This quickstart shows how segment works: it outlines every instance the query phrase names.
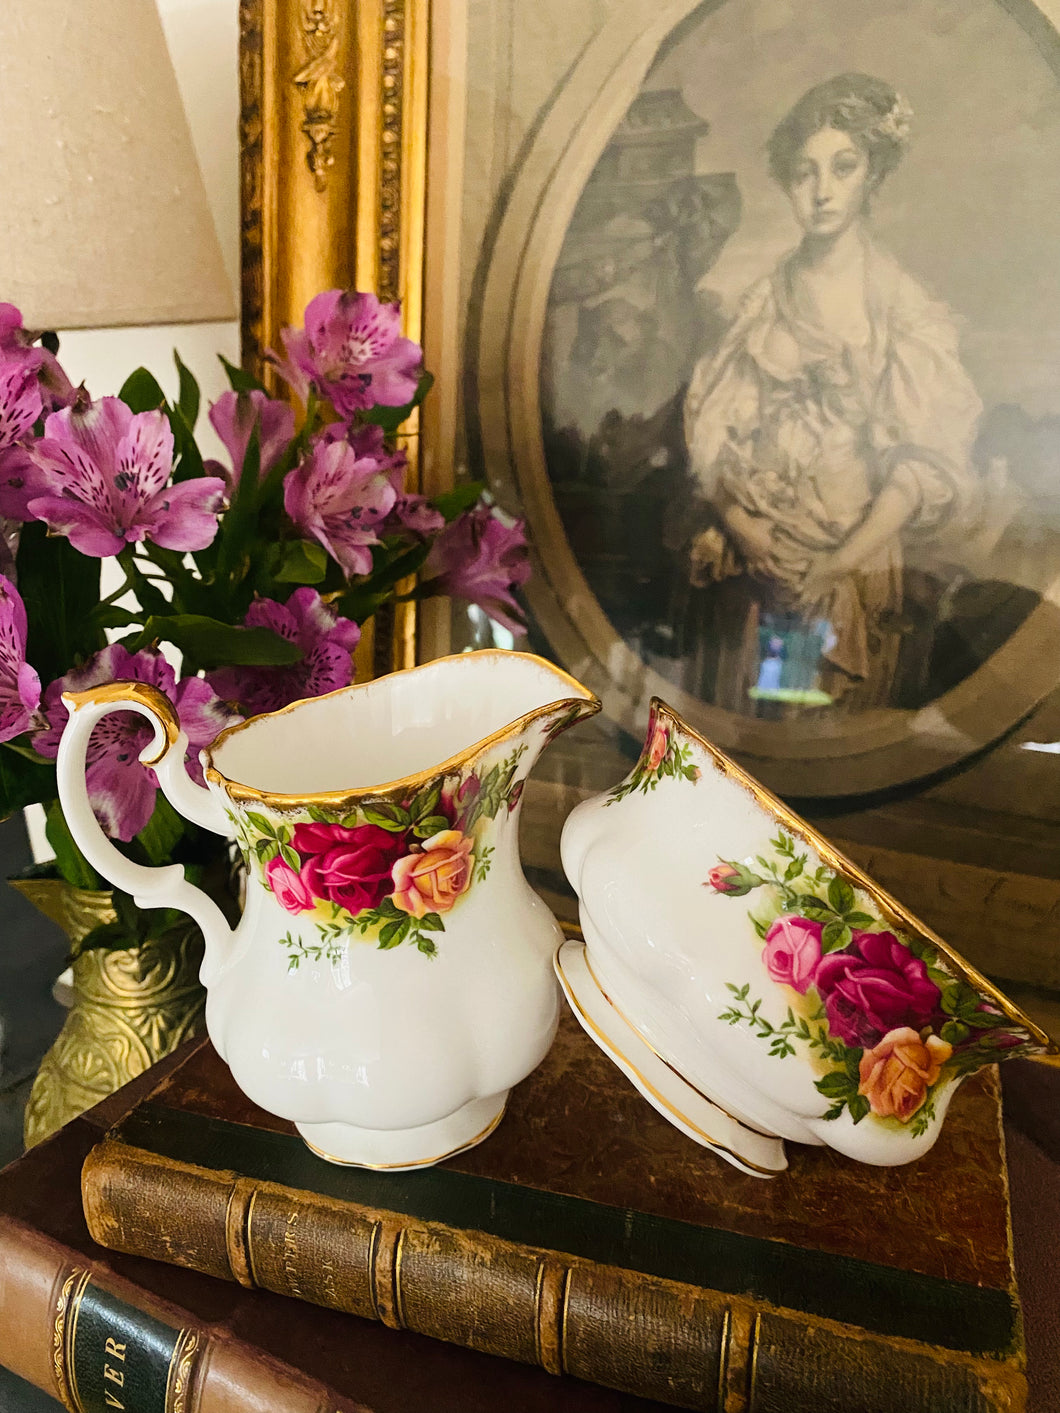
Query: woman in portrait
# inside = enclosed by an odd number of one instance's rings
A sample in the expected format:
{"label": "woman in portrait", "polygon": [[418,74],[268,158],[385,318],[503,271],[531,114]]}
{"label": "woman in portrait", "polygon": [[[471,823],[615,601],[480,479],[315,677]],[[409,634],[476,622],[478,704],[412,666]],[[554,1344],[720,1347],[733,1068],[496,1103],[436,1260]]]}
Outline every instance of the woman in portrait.
{"label": "woman in portrait", "polygon": [[797,248],[747,291],[718,350],[695,366],[685,406],[685,429],[693,477],[711,510],[711,525],[692,543],[692,584],[717,586],[714,702],[747,713],[761,662],[760,640],[785,625],[792,629],[789,657],[813,644],[819,698],[861,708],[890,702],[903,627],[903,546],[954,536],[975,517],[977,486],[969,457],[982,406],[960,360],[952,316],[875,243],[869,227],[870,203],[907,148],[911,110],[891,85],[863,74],[845,74],[821,83],[805,94],[772,133],[768,149],[771,174],[786,194],[803,235]]}

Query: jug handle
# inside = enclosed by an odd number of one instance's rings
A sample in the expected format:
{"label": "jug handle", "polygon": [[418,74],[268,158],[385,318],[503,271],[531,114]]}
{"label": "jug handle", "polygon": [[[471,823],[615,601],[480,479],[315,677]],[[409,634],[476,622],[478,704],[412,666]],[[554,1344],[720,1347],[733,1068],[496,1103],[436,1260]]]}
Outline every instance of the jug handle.
{"label": "jug handle", "polygon": [[107,839],[92,810],[86,784],[87,749],[92,729],[105,716],[116,711],[134,711],[147,719],[154,729],[153,741],[141,752],[139,760],[154,769],[165,795],[179,815],[216,833],[227,834],[229,825],[223,809],[209,791],[190,780],[183,761],[189,743],[171,703],[157,687],[139,682],[115,682],[77,693],[62,694],[70,715],[62,736],[57,757],[58,790],[63,813],[74,840],[90,863],[109,881],[131,895],[140,908],[172,907],[188,913],[201,926],[207,947],[200,980],[207,986],[223,965],[233,934],[219,906],[200,888],[188,882],[181,864],[146,867],[130,861]]}

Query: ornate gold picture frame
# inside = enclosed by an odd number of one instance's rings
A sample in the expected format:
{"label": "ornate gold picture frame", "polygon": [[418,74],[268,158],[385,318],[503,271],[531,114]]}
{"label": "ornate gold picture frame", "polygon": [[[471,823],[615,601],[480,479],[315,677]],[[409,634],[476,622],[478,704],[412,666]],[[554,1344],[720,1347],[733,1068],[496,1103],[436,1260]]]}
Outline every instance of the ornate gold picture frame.
{"label": "ornate gold picture frame", "polygon": [[[423,252],[425,229],[427,75],[427,0],[240,0],[242,339],[244,365],[269,382],[265,350],[278,346],[281,327],[299,323],[308,300],[323,289],[353,286],[402,303],[405,334],[420,342],[423,335]],[[357,648],[360,674],[413,665],[415,650],[415,614],[412,605],[398,605],[389,618],[380,614]],[[419,421],[415,412],[403,435],[412,487],[419,481]]]}

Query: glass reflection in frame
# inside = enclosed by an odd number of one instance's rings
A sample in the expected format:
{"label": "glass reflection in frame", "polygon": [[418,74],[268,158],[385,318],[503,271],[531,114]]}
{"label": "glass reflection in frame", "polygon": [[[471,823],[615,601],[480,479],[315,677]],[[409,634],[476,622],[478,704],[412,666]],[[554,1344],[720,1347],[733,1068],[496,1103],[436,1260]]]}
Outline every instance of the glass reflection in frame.
{"label": "glass reflection in frame", "polygon": [[906,157],[914,116],[904,97],[884,79],[851,72],[812,86],[774,128],[764,159],[800,233],[796,248],[747,287],[730,320],[703,295],[706,275],[740,221],[740,199],[733,173],[694,174],[691,139],[707,129],[676,90],[641,91],[596,168],[566,238],[550,299],[543,384],[546,451],[557,506],[586,576],[617,629],[651,666],[708,702],[745,715],[773,717],[922,705],[961,680],[997,648],[1039,600],[1034,589],[997,571],[995,552],[1021,502],[1009,482],[1005,409],[988,419],[960,356],[956,319],[872,236],[872,205],[886,200],[886,179]]}

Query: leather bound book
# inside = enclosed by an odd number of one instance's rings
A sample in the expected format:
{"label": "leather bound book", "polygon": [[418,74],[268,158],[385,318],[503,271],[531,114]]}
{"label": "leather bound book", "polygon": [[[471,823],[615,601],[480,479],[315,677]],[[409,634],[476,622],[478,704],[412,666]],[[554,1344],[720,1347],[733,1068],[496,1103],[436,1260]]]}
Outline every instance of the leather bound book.
{"label": "leather bound book", "polygon": [[[85,1157],[141,1081],[134,1082],[0,1172],[0,1363],[77,1413],[426,1413],[644,1413],[668,1413],[661,1405],[566,1378],[558,1380],[542,1371],[257,1290],[253,1291],[151,1260],[104,1251],[91,1241],[84,1223],[79,1177]],[[0,1394],[5,1413],[16,1412]]]}
{"label": "leather bound book", "polygon": [[130,1111],[89,1154],[81,1181],[88,1225],[96,1240],[117,1251],[158,1257],[176,1264],[677,1406],[728,1413],[1001,1413],[1024,1408],[1023,1345],[1012,1263],[1005,1163],[996,1072],[983,1072],[961,1086],[935,1148],[915,1165],[887,1169],[854,1164],[829,1150],[789,1146],[790,1170],[770,1181],[744,1176],[657,1116],[568,1016],[547,1061],[513,1093],[506,1118],[487,1142],[432,1169],[410,1173],[374,1172],[328,1164],[310,1153],[290,1125],[257,1109],[239,1092],[208,1042]]}

